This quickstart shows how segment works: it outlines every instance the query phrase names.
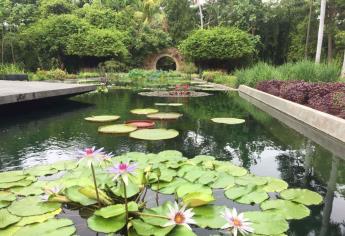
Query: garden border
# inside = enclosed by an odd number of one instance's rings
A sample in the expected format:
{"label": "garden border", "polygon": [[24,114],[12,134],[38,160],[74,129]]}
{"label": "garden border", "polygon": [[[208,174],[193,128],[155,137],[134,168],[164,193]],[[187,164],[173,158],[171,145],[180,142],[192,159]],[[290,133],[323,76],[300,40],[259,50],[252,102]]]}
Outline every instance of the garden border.
{"label": "garden border", "polygon": [[319,111],[303,105],[298,104],[270,94],[240,84],[239,91],[240,96],[248,100],[256,106],[264,110],[287,125],[311,139],[320,145],[325,147],[338,156],[345,158],[344,154],[345,140],[345,120],[335,116]]}

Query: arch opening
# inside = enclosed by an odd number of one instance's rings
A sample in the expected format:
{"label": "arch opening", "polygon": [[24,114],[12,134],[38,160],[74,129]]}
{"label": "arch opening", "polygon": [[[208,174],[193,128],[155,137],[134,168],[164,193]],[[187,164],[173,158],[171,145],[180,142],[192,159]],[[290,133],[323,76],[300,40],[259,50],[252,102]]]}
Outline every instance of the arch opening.
{"label": "arch opening", "polygon": [[177,64],[175,60],[172,57],[164,55],[165,56],[163,56],[159,58],[158,59],[155,66],[156,70],[171,71],[176,71],[177,69]]}

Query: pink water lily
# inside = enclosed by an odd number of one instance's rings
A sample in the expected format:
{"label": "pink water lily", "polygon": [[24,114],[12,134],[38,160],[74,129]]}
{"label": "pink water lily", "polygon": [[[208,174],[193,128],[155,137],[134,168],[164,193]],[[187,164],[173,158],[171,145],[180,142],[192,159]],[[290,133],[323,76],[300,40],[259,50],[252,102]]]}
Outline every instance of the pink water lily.
{"label": "pink water lily", "polygon": [[107,169],[108,173],[114,174],[116,176],[112,179],[115,180],[121,176],[125,184],[128,185],[128,174],[134,174],[134,173],[137,168],[137,167],[136,163],[131,164],[129,163],[119,163],[115,165],[114,166]]}
{"label": "pink water lily", "polygon": [[175,201],[174,206],[168,205],[169,209],[169,213],[168,215],[169,221],[163,226],[166,227],[173,225],[182,225],[186,227],[190,230],[192,230],[189,224],[196,224],[196,223],[192,218],[194,215],[194,213],[192,209],[190,209],[186,210],[186,205],[182,206],[180,209],[178,205]]}
{"label": "pink water lily", "polygon": [[103,147],[99,149],[96,149],[96,147],[92,147],[90,148],[86,148],[83,150],[78,150],[79,158],[78,164],[82,161],[87,160],[87,164],[89,167],[94,163],[98,163],[102,162],[107,155],[103,152]]}
{"label": "pink water lily", "polygon": [[237,236],[238,231],[243,235],[245,235],[249,233],[253,233],[255,231],[254,230],[251,226],[251,221],[250,223],[248,219],[245,219],[243,213],[239,214],[237,212],[235,208],[232,211],[227,208],[226,208],[224,212],[221,214],[225,219],[228,222],[222,227],[220,228],[224,229],[228,229],[231,231],[232,231],[233,236]]}

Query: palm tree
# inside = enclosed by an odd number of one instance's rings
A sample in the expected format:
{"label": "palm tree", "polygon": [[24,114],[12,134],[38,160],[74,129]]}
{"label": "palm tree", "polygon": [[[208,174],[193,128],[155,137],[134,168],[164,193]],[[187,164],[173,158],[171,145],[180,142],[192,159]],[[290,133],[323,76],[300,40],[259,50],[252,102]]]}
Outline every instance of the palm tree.
{"label": "palm tree", "polygon": [[320,15],[319,29],[318,34],[317,49],[315,61],[315,63],[319,64],[321,59],[321,55],[323,39],[324,29],[325,14],[326,10],[326,0],[321,0]]}

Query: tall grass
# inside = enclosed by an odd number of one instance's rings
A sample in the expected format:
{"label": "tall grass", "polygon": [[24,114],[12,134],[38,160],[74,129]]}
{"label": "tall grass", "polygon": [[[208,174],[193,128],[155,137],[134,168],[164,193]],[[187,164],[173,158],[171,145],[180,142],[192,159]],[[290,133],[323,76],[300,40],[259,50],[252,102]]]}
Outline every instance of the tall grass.
{"label": "tall grass", "polygon": [[4,75],[9,74],[17,74],[24,73],[24,70],[22,68],[15,64],[0,64],[0,74]]}
{"label": "tall grass", "polygon": [[310,61],[301,61],[296,63],[288,63],[281,66],[275,67],[271,65],[262,62],[257,64],[251,68],[239,70],[234,73],[238,79],[237,83],[238,85],[242,84],[254,87],[261,81],[272,80],[278,80],[295,81],[297,80],[311,82],[335,82],[340,80],[340,67],[335,64],[316,64]]}

